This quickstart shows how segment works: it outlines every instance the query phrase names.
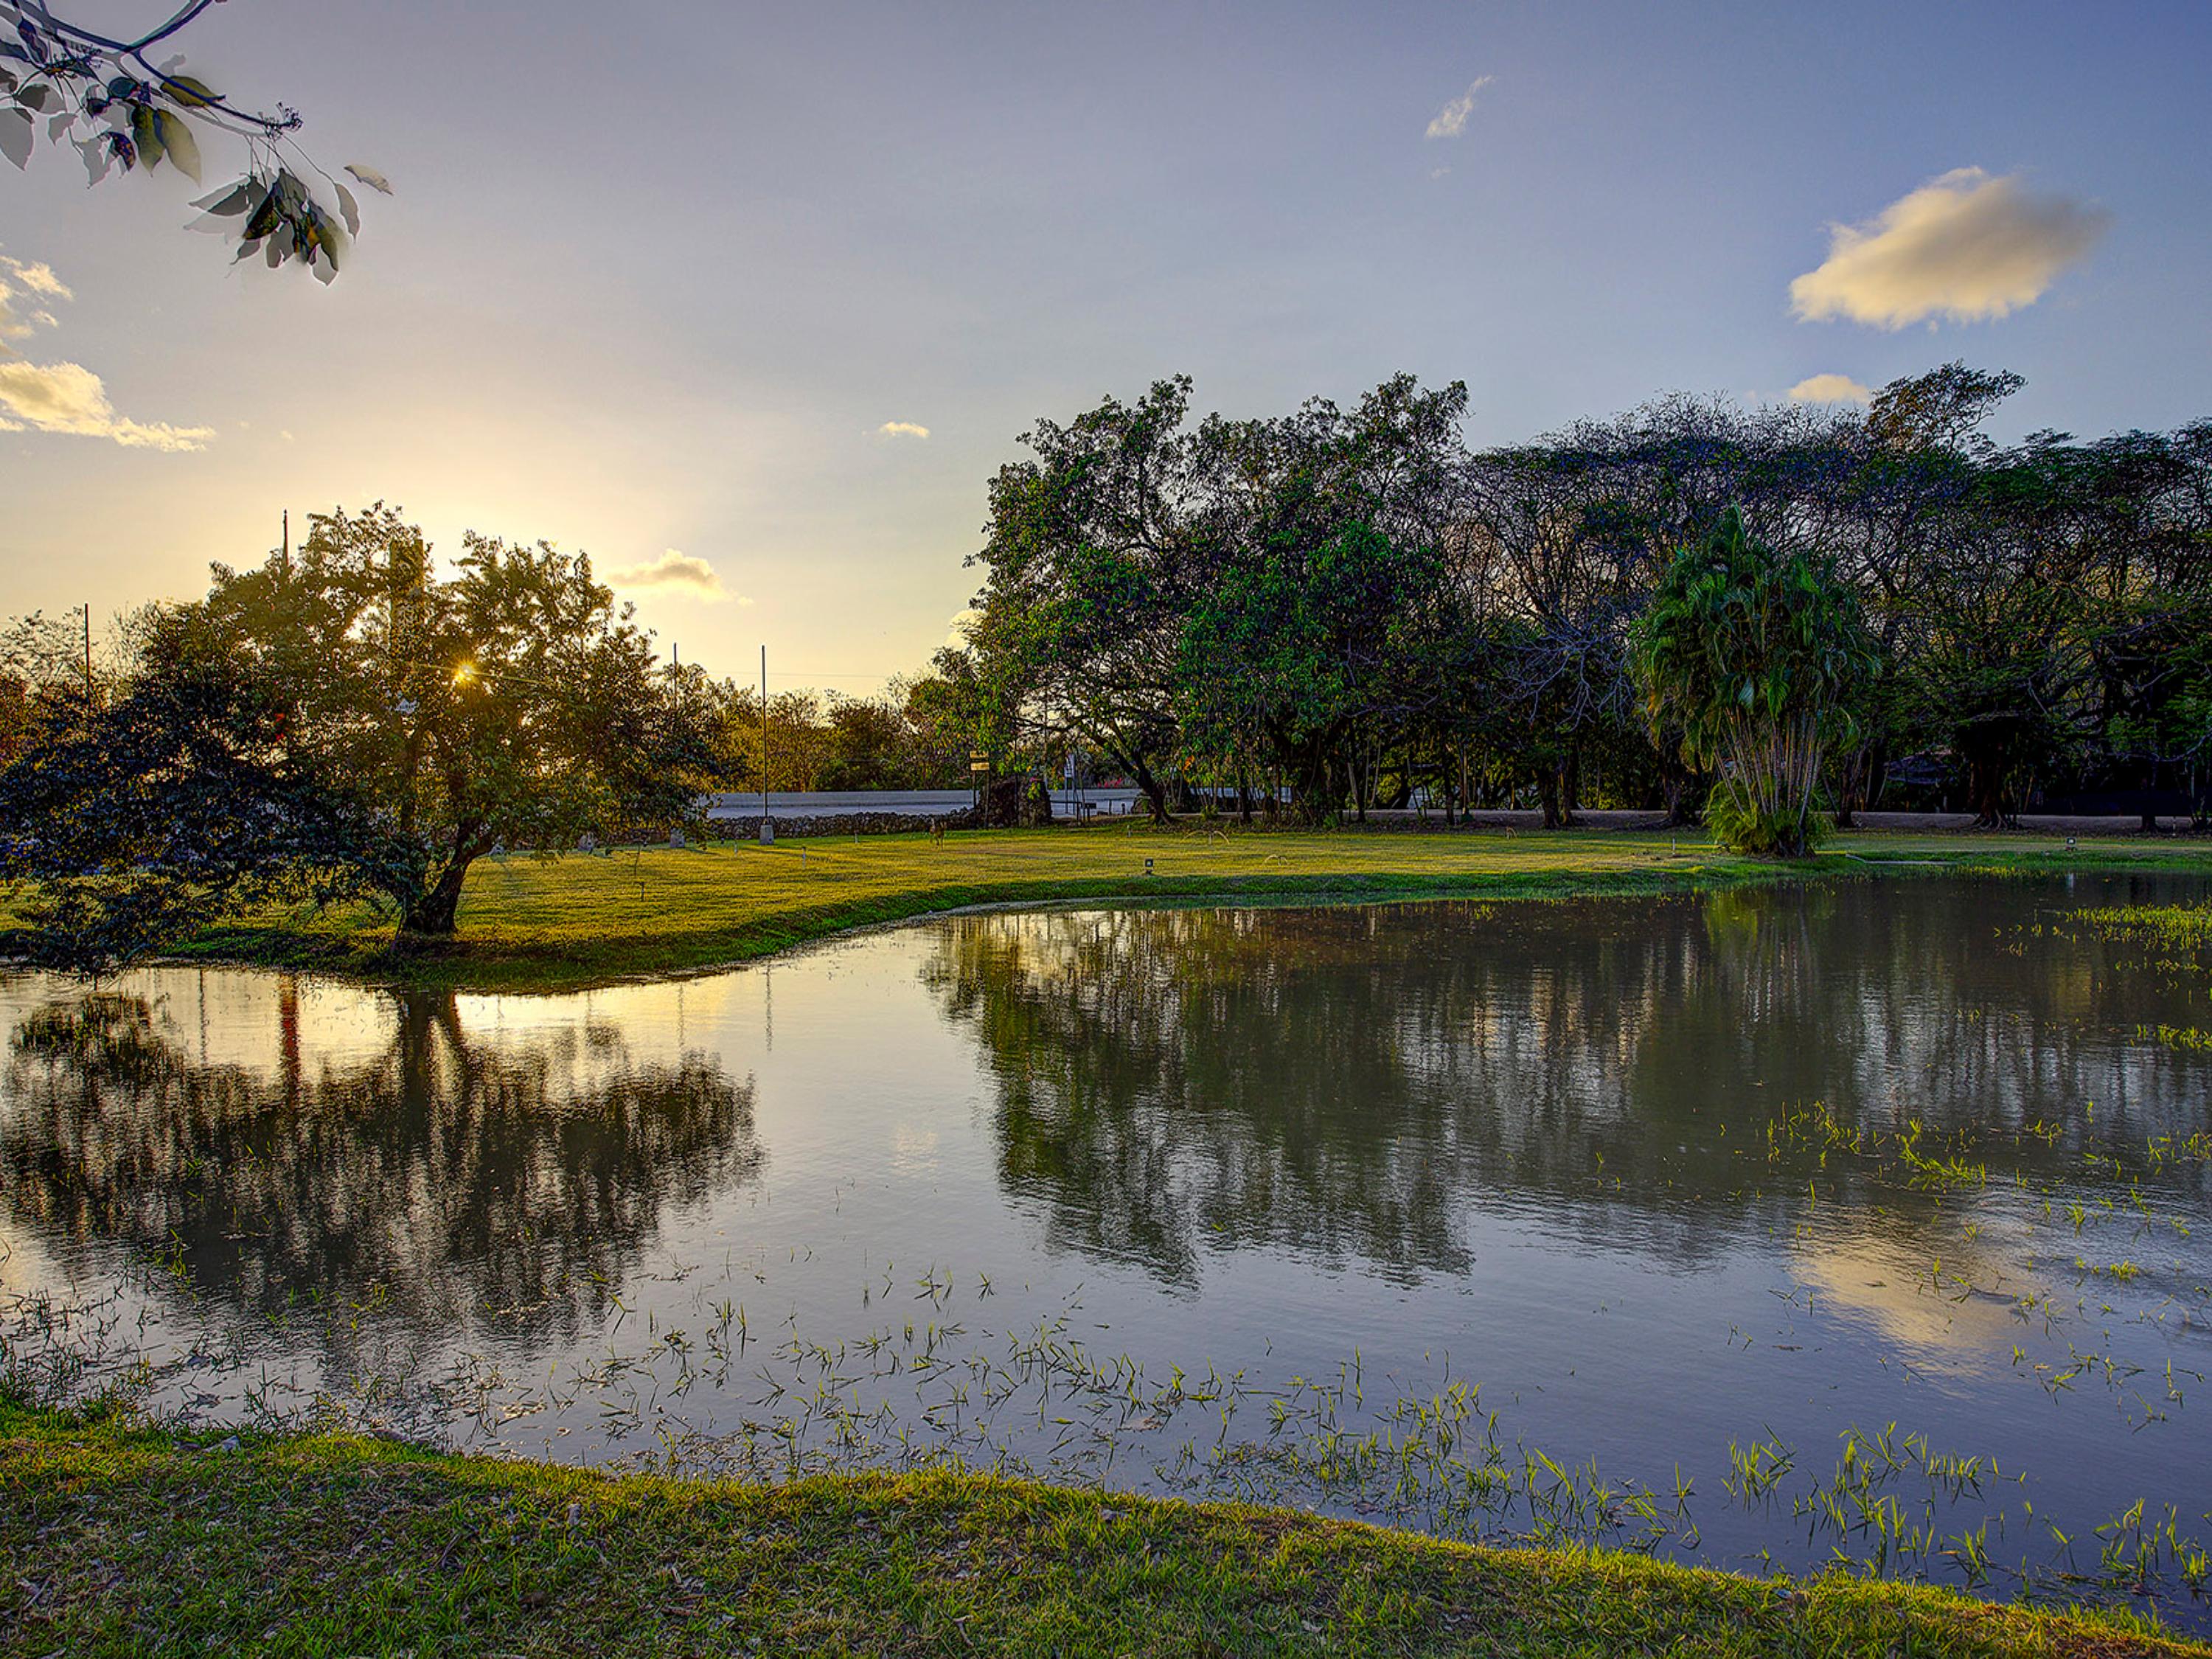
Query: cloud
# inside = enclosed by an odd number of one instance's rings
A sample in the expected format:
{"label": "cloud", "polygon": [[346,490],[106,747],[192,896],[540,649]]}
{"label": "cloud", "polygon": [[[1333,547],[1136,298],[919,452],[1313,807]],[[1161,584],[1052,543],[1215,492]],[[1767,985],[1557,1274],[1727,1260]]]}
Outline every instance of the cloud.
{"label": "cloud", "polygon": [[50,266],[44,263],[25,263],[7,256],[0,256],[0,264],[7,267],[11,276],[29,291],[64,301],[73,299],[73,292],[59,280]]}
{"label": "cloud", "polygon": [[[0,357],[15,356],[4,343],[28,338],[36,328],[58,326],[53,312],[37,303],[38,299],[69,300],[74,296],[50,268],[43,263],[29,264],[0,254]],[[34,308],[19,309],[19,305]]]}
{"label": "cloud", "polygon": [[982,611],[969,606],[955,614],[948,622],[948,631],[943,642],[945,647],[957,650],[966,650],[971,643],[974,628],[981,621]]}
{"label": "cloud", "polygon": [[1455,138],[1462,135],[1474,108],[1478,94],[1495,82],[1495,76],[1484,75],[1471,82],[1462,95],[1445,104],[1426,127],[1425,137],[1429,139]]}
{"label": "cloud", "polygon": [[1823,373],[1802,380],[1789,389],[1787,395],[1790,401],[1827,404],[1844,403],[1870,404],[1873,395],[1871,389],[1844,374],[1834,373]]}
{"label": "cloud", "polygon": [[740,605],[750,605],[751,599],[727,592],[709,562],[669,548],[657,561],[608,571],[607,580],[618,586],[678,589],[711,603],[732,599]]}
{"label": "cloud", "polygon": [[210,428],[181,428],[164,423],[143,423],[116,416],[100,377],[74,362],[40,364],[10,360],[0,362],[0,429],[107,438],[122,446],[176,453],[200,450],[216,435]]}
{"label": "cloud", "polygon": [[878,435],[887,437],[909,437],[927,441],[931,435],[930,428],[926,426],[905,421],[889,421],[876,428]]}
{"label": "cloud", "polygon": [[0,433],[37,432],[106,438],[122,446],[177,453],[201,450],[216,434],[212,428],[141,422],[116,415],[100,376],[74,362],[35,363],[24,361],[9,343],[28,339],[37,330],[58,328],[58,318],[40,301],[70,301],[74,294],[49,265],[0,254]]}
{"label": "cloud", "polygon": [[2100,208],[2062,197],[2032,193],[2013,175],[1992,177],[1978,167],[1951,171],[1893,203],[1860,226],[1831,225],[1830,254],[1822,264],[1791,282],[1790,295],[1794,313],[1803,320],[1843,318],[1892,330],[1939,317],[1961,322],[1997,319],[2038,300],[2063,270],[2085,256],[2104,232],[2111,216]]}

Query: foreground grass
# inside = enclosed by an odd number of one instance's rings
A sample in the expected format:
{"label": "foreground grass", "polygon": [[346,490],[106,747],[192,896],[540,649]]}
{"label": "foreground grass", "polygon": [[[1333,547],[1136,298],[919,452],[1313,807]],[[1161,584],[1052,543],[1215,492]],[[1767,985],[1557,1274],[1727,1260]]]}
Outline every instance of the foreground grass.
{"label": "foreground grass", "polygon": [[[1700,837],[1635,832],[1297,832],[1113,825],[1024,832],[960,832],[935,846],[926,835],[786,840],[769,848],[750,844],[478,861],[468,879],[457,942],[434,954],[395,955],[390,919],[360,908],[313,916],[274,916],[206,933],[180,952],[185,957],[298,966],[442,989],[560,989],[743,961],[844,931],[967,906],[1069,900],[1368,902],[1442,896],[1516,897],[1680,891],[1803,878],[1808,869],[1723,854]],[[1841,837],[1811,868],[1832,874],[1906,873],[1939,868],[2007,872],[2183,869],[2212,873],[2212,844],[2088,840],[2069,853],[2063,839],[2008,836],[1869,834]]]}
{"label": "foreground grass", "polygon": [[2065,1615],[1987,1605],[1939,1591],[1835,1577],[1793,1583],[1758,1581],[1592,1551],[1474,1548],[1278,1510],[1150,1502],[949,1474],[817,1479],[781,1488],[602,1476],[552,1466],[455,1458],[356,1437],[178,1437],[161,1430],[0,1406],[0,1654],[545,1654],[1525,1655],[2212,1656],[2119,1615]]}

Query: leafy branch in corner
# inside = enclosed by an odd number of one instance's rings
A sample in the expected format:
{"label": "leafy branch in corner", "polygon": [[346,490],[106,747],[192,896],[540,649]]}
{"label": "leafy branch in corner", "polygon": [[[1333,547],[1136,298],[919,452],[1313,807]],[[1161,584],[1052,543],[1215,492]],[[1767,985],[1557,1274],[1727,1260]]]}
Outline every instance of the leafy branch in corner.
{"label": "leafy branch in corner", "polygon": [[[195,183],[202,182],[201,130],[210,130],[244,143],[249,161],[241,178],[191,204],[206,216],[195,227],[234,233],[220,222],[236,219],[237,260],[259,254],[271,270],[295,258],[325,283],[333,280],[361,222],[357,199],[349,186],[315,167],[294,140],[302,117],[280,102],[272,114],[234,103],[183,69],[183,58],[151,56],[221,0],[191,0],[156,27],[134,38],[113,39],[58,15],[46,0],[0,0],[0,155],[26,170],[43,122],[48,141],[76,148],[94,185],[116,173],[168,165]],[[380,172],[357,162],[343,170],[358,184],[387,195],[392,188]],[[307,180],[312,173],[329,186],[326,202]]]}

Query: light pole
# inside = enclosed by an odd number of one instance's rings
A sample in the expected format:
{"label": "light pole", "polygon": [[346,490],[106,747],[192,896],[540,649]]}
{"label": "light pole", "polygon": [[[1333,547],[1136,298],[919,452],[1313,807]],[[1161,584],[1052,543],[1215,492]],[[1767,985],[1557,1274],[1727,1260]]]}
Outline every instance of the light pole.
{"label": "light pole", "polygon": [[762,818],[757,838],[762,845],[772,844],[775,839],[769,814],[769,732],[768,677],[766,666],[766,652],[764,643],[761,648],[762,745]]}

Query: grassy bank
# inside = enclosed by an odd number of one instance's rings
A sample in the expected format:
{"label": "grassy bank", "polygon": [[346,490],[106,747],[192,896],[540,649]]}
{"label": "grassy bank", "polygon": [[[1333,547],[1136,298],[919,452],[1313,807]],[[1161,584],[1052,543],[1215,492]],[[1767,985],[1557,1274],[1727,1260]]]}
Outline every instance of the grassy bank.
{"label": "grassy bank", "polygon": [[[777,843],[480,860],[470,874],[457,941],[434,954],[394,955],[390,920],[363,908],[267,919],[207,933],[182,953],[191,957],[301,966],[441,989],[558,989],[747,960],[841,932],[964,906],[1068,900],[1371,901],[1448,896],[1513,897],[1675,891],[1803,878],[1808,869],[1722,854],[1704,839],[1646,832],[1300,833],[1111,825],[1039,831],[955,833],[936,846],[926,835],[788,840]],[[1864,875],[1957,868],[2012,872],[2183,869],[2212,872],[2212,843],[2136,840],[2084,841],[2070,853],[2061,837],[1871,834],[1841,837],[1810,868],[1821,873]]]}
{"label": "grassy bank", "polygon": [[733,1654],[1339,1655],[1698,1653],[1717,1655],[2212,1655],[2119,1617],[2033,1612],[1839,1577],[1784,1585],[1595,1552],[1471,1548],[1278,1510],[1158,1503],[945,1474],[823,1479],[775,1488],[601,1476],[548,1466],[448,1457],[362,1438],[194,1436],[0,1406],[0,1654]]}

